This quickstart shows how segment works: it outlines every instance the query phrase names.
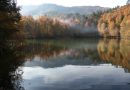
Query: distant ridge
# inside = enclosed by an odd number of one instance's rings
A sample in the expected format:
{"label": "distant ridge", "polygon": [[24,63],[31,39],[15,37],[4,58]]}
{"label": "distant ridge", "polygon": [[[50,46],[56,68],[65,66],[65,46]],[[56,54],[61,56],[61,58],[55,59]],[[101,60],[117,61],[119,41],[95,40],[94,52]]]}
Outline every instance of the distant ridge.
{"label": "distant ridge", "polygon": [[49,15],[64,14],[74,14],[79,13],[83,15],[89,14],[93,14],[91,13],[99,11],[104,11],[108,9],[110,8],[108,8],[97,6],[79,6],[69,7],[65,7],[60,5],[52,4],[42,4],[44,5],[32,6],[23,6],[21,11],[22,15],[30,15],[34,16],[45,15]]}

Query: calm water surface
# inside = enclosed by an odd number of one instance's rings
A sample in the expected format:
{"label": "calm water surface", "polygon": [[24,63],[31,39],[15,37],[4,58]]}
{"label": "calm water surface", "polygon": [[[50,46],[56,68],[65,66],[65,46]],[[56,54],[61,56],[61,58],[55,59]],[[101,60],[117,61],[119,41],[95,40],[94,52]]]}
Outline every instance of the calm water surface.
{"label": "calm water surface", "polygon": [[[12,58],[13,55],[9,56],[6,55],[1,58],[0,59],[0,71],[1,69],[0,76],[0,87],[6,87],[6,85],[9,87],[19,90],[130,90],[130,41],[128,40],[107,40],[81,39],[72,40],[66,39],[68,40],[27,40],[19,55],[18,52],[14,54],[18,58],[14,57]],[[12,86],[8,85],[9,84],[13,85]],[[4,67],[8,66],[8,68]],[[4,60],[6,61],[1,61]]]}

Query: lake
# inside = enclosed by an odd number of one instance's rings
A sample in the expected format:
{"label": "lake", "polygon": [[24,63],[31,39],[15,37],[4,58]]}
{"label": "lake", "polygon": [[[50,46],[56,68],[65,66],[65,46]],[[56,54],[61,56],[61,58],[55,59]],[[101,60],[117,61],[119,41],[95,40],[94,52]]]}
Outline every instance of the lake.
{"label": "lake", "polygon": [[21,43],[22,47],[14,51],[9,54],[5,54],[1,57],[0,58],[0,89],[7,90],[130,90],[130,40],[126,40],[106,39],[99,39],[101,40],[95,39],[64,39],[58,40],[60,39],[56,40],[28,40],[24,43]]}

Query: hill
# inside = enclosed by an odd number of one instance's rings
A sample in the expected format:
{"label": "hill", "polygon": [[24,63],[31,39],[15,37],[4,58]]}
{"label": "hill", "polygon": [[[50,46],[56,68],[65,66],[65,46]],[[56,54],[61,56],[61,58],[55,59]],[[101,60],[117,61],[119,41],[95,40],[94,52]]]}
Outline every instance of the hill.
{"label": "hill", "polygon": [[98,29],[100,33],[101,36],[106,37],[117,37],[126,38],[130,37],[130,4],[120,7],[118,7],[118,8],[111,11],[112,12],[105,13],[102,15],[98,22]]}
{"label": "hill", "polygon": [[97,6],[81,6],[67,7],[62,6],[54,4],[42,4],[44,5],[32,6],[22,6],[22,7],[21,11],[22,15],[26,16],[29,15],[35,16],[44,15],[52,16],[55,15],[70,14],[74,14],[79,13],[83,15],[93,14],[91,13],[99,11],[104,11],[110,8],[106,8]]}

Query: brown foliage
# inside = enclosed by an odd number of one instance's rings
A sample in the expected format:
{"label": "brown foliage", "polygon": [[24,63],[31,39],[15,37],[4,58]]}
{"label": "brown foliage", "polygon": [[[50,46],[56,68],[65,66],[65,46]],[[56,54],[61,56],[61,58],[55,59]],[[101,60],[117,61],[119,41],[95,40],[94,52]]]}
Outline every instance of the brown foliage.
{"label": "brown foliage", "polygon": [[63,36],[67,33],[68,27],[68,25],[64,23],[60,22],[60,20],[54,19],[49,18],[45,16],[40,16],[39,18],[35,19],[31,16],[24,16],[26,17],[22,17],[22,21],[24,26],[24,30],[26,38],[39,38],[48,37],[46,38],[58,36]]}

